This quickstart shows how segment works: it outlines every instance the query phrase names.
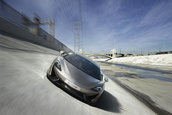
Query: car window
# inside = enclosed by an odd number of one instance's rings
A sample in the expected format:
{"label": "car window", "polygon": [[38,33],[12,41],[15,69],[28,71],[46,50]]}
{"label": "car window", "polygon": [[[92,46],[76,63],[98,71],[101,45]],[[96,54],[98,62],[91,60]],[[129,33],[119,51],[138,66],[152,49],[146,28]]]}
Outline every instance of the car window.
{"label": "car window", "polygon": [[69,54],[71,55],[67,55],[63,57],[70,63],[79,69],[91,76],[99,80],[101,80],[100,72],[100,68],[98,67],[93,63],[87,59],[79,55],[75,54]]}

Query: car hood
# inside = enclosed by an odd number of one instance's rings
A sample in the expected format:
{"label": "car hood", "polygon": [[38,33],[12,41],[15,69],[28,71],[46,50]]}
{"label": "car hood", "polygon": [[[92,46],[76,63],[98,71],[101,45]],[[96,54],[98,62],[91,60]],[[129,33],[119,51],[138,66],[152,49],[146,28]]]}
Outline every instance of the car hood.
{"label": "car hood", "polygon": [[64,76],[70,81],[76,85],[77,85],[82,88],[88,89],[100,86],[103,86],[104,84],[104,82],[97,79],[87,74],[74,66],[70,63],[64,59],[63,58],[61,62],[62,72],[63,76]]}

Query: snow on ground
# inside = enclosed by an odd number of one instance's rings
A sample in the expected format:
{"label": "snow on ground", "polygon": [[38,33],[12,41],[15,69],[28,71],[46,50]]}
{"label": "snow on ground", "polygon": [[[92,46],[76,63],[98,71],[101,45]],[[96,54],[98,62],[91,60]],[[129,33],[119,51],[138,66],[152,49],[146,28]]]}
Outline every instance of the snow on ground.
{"label": "snow on ground", "polygon": [[108,60],[108,58],[106,59],[91,59],[94,61],[104,61]]}
{"label": "snow on ground", "polygon": [[87,55],[87,57],[94,61],[105,61],[109,59],[110,59],[110,57],[102,55]]}
{"label": "snow on ground", "polygon": [[111,60],[108,61],[110,62],[118,63],[133,64],[139,64],[154,65],[159,65],[172,66],[172,54],[162,54],[160,55],[156,55],[142,56],[128,57],[114,58]]}

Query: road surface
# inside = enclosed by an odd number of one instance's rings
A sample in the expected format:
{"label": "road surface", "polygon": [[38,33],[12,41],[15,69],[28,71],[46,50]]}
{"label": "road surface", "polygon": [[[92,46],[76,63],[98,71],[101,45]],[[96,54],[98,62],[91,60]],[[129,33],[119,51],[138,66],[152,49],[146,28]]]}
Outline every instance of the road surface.
{"label": "road surface", "polygon": [[168,70],[161,69],[159,68],[163,66],[159,66],[158,70],[157,68],[154,68],[150,65],[146,67],[122,64],[111,63],[103,61],[98,61],[100,62],[97,62],[100,66],[103,72],[111,78],[120,85],[129,91],[143,102],[153,110],[157,113],[161,115],[161,114],[166,115],[172,114],[172,109],[171,111],[172,105],[172,73],[171,75],[172,72],[170,68]]}
{"label": "road surface", "polygon": [[50,82],[46,77],[46,73],[52,62],[59,54],[57,51],[52,50],[23,41],[18,40],[7,36],[0,35],[0,115],[72,115],[70,114],[77,115],[107,115],[111,114],[138,115],[154,115],[155,113],[136,98],[131,94],[122,88],[117,84],[111,80],[106,84],[105,91],[96,104],[91,106],[73,97],[61,89]]}

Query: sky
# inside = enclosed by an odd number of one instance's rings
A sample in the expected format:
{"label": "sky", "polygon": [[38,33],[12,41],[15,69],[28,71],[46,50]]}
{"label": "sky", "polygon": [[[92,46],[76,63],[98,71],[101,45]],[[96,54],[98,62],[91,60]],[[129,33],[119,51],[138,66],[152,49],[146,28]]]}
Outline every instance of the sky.
{"label": "sky", "polygon": [[[80,0],[80,6],[78,0],[4,0],[9,4],[20,12],[25,14],[32,18],[34,12],[38,14],[42,19],[51,18],[55,18],[55,37],[60,41],[70,48],[74,50],[74,33],[73,29],[74,19],[81,17],[82,21],[82,31],[81,38],[83,51],[88,53],[93,52],[109,52],[115,48],[119,52],[128,52],[132,53],[162,51],[172,50],[172,0]],[[44,29],[47,30],[47,26],[43,26]]]}

